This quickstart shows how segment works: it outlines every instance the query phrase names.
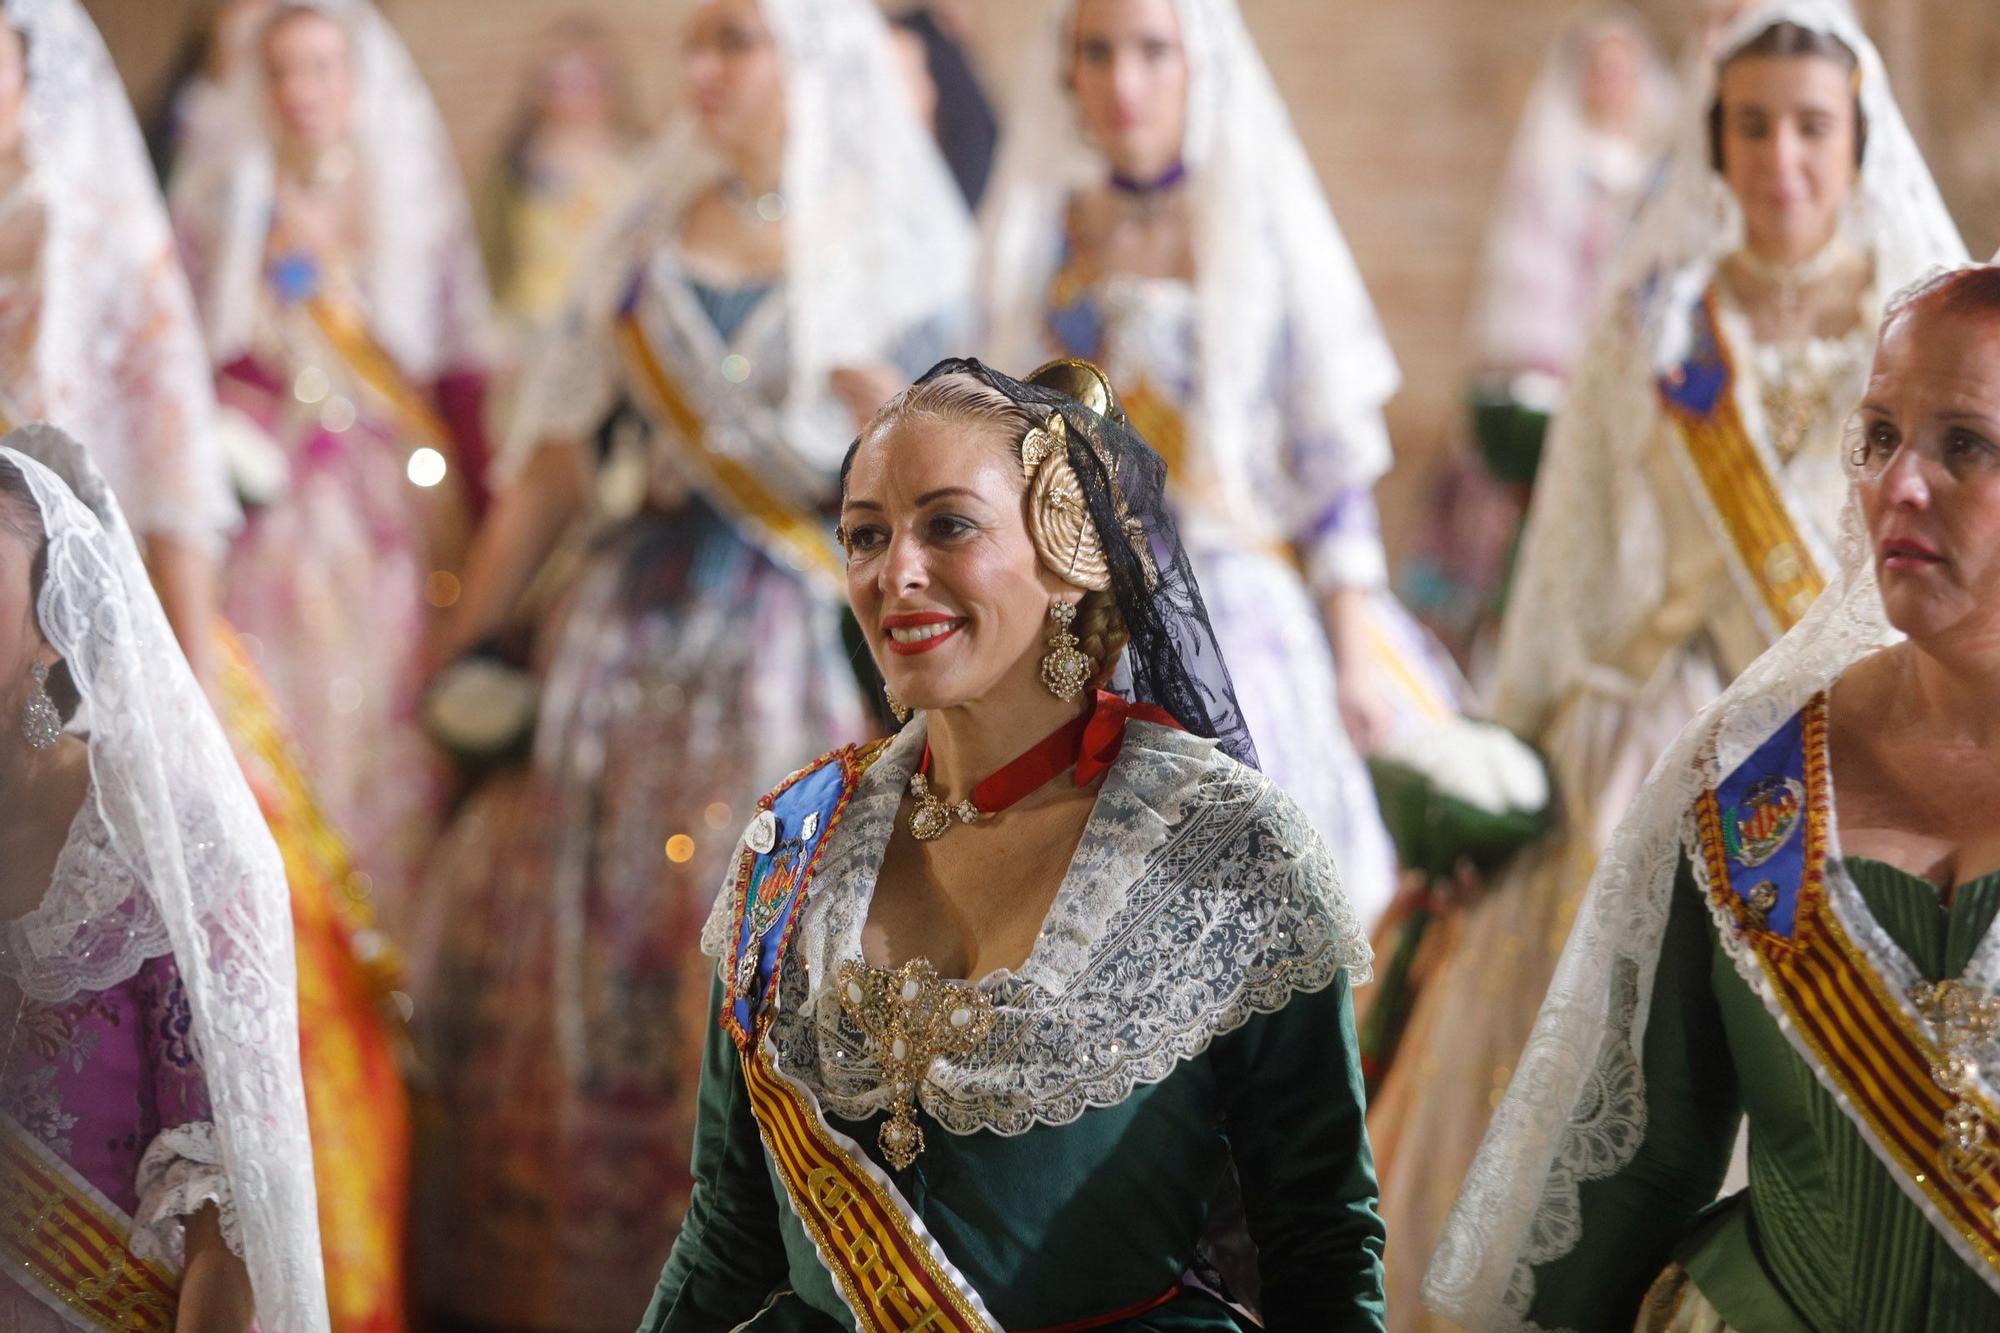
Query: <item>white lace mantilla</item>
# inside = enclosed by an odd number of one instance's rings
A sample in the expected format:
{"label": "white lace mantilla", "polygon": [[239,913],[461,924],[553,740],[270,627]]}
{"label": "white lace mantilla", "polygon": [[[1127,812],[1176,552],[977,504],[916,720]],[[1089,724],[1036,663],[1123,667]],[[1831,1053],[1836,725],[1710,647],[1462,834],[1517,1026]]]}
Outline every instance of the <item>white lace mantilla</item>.
{"label": "white lace mantilla", "polygon": [[[1356,984],[1367,980],[1371,954],[1327,852],[1297,807],[1264,776],[1224,756],[1211,742],[1167,727],[1133,722],[1030,956],[1018,971],[999,970],[978,982],[997,1007],[992,1032],[966,1057],[939,1061],[918,1094],[925,1111],[948,1132],[1015,1134],[1074,1121],[1087,1110],[1117,1104],[1258,1014],[1277,1011],[1297,992],[1321,990],[1344,969]],[[823,858],[798,924],[771,1031],[782,1069],[809,1085],[830,1113],[855,1121],[889,1110],[891,1096],[878,1078],[862,1032],[845,1017],[831,981],[841,962],[862,957],[862,929],[906,785],[923,747],[923,724],[908,726],[862,779]],[[721,958],[733,923],[732,883],[703,932],[703,951]]]}

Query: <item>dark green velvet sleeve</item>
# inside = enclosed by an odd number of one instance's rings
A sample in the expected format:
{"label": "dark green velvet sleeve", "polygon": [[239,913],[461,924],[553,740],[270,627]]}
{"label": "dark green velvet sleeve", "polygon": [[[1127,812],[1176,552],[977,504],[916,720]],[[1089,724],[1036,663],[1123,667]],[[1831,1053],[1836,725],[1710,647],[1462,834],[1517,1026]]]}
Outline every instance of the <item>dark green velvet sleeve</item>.
{"label": "dark green velvet sleeve", "polygon": [[695,1183],[687,1216],[640,1327],[640,1333],[708,1333],[734,1327],[756,1315],[786,1278],[786,1253],[779,1226],[778,1205],[765,1164],[763,1146],[749,1103],[736,1048],[717,1022],[723,992],[718,978],[712,989],[708,1034],[704,1047],[692,1167]]}
{"label": "dark green velvet sleeve", "polygon": [[1694,1224],[1699,1211],[1714,1200],[1727,1170],[1742,1112],[1738,1081],[1711,981],[1717,946],[1708,912],[1684,857],[1677,874],[1652,995],[1642,1057],[1647,1115],[1645,1135],[1633,1159],[1613,1175],[1581,1184],[1579,1194],[1581,1241],[1571,1253],[1536,1270],[1536,1292],[1530,1318],[1545,1327],[1630,1328],[1644,1294]]}
{"label": "dark green velvet sleeve", "polygon": [[1348,981],[1344,975],[1317,993],[1295,993],[1282,1010],[1254,1018],[1214,1046],[1225,1128],[1241,1182],[1248,1225],[1258,1251],[1265,1328],[1271,1333],[1327,1333],[1384,1328],[1383,1225],[1377,1211],[1377,1186],[1365,1122],[1365,1104]]}

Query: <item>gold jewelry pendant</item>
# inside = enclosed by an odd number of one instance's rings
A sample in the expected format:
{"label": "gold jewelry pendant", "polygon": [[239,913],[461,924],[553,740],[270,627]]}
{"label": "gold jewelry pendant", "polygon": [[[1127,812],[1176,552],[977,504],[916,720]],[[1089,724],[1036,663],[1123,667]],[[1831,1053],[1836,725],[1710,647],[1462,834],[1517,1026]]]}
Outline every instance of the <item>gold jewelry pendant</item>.
{"label": "gold jewelry pendant", "polygon": [[920,956],[895,969],[877,968],[855,960],[841,962],[837,976],[841,1006],[846,1015],[868,1038],[879,1070],[892,1095],[891,1115],[878,1132],[877,1143],[892,1170],[905,1171],[924,1150],[924,1135],[915,1117],[917,1090],[938,1058],[971,1053],[988,1034],[996,1017],[991,998],[966,983],[940,980],[932,963]]}
{"label": "gold jewelry pendant", "polygon": [[909,790],[917,805],[911,815],[909,825],[912,835],[920,841],[932,841],[942,836],[951,826],[953,814],[966,824],[975,823],[980,813],[969,799],[961,800],[956,806],[948,807],[932,792],[926,775],[918,771],[911,776]]}

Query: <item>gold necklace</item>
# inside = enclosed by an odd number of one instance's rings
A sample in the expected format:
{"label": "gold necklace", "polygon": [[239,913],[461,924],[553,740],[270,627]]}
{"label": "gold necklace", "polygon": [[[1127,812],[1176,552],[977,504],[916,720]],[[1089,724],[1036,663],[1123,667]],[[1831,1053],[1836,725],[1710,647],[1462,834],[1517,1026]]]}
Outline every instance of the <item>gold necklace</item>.
{"label": "gold necklace", "polygon": [[933,841],[949,830],[954,814],[964,823],[971,824],[978,819],[980,812],[969,798],[960,800],[955,806],[948,806],[935,795],[925,774],[919,771],[912,774],[908,790],[917,804],[908,822],[912,835],[920,841]]}
{"label": "gold necklace", "polygon": [[941,980],[931,962],[920,956],[894,969],[880,968],[853,959],[839,964],[837,983],[842,1011],[866,1036],[883,1082],[891,1090],[891,1113],[878,1132],[877,1143],[890,1167],[905,1171],[924,1150],[924,1134],[914,1115],[918,1091],[937,1059],[968,1054],[986,1038],[996,1017],[992,999],[967,982]]}

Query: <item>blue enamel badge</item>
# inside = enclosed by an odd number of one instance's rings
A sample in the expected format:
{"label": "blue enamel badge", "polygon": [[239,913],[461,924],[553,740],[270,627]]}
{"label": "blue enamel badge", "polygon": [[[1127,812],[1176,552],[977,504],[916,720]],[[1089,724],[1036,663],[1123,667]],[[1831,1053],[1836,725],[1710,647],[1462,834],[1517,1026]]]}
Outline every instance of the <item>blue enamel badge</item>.
{"label": "blue enamel badge", "polygon": [[1659,390],[1667,405],[1699,418],[1710,418],[1729,387],[1732,373],[1719,341],[1712,312],[1704,298],[1690,315],[1692,343],[1684,360],[1659,378]]}

